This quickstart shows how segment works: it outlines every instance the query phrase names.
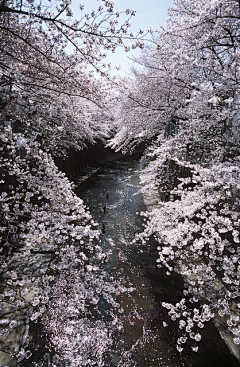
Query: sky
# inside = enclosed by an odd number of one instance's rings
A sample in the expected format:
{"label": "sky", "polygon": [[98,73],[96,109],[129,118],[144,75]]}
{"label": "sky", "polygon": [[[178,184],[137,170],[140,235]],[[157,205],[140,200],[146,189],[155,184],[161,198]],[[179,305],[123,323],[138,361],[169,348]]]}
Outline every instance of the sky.
{"label": "sky", "polygon": [[[116,11],[123,11],[128,8],[136,10],[136,15],[131,18],[131,26],[130,31],[136,34],[139,30],[139,28],[145,29],[151,26],[155,29],[166,24],[168,7],[173,6],[173,0],[115,0],[115,7]],[[121,67],[120,71],[113,72],[117,75],[122,76],[127,76],[130,71],[130,67],[133,62],[128,58],[135,57],[139,54],[139,50],[134,50],[130,52],[126,52],[122,49],[119,48],[114,54],[108,53],[106,61],[107,63],[111,62],[114,67],[120,65]],[[89,12],[97,8],[100,4],[101,0],[75,0],[78,4],[80,3],[84,4],[84,11]]]}

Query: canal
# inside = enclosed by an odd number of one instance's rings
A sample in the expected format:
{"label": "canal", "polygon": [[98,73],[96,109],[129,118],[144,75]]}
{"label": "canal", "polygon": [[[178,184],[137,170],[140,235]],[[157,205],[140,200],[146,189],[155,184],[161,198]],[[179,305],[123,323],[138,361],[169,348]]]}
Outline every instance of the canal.
{"label": "canal", "polygon": [[[156,265],[158,243],[152,238],[147,242],[139,242],[135,237],[144,229],[144,216],[140,214],[147,210],[140,189],[140,157],[135,155],[116,160],[107,164],[76,188],[76,194],[83,199],[93,219],[92,224],[99,232],[98,238],[95,237],[88,249],[77,245],[74,250],[70,247],[64,248],[64,261],[56,263],[56,268],[61,269],[53,284],[47,283],[51,297],[40,321],[22,326],[25,337],[29,339],[29,354],[17,361],[9,355],[0,365],[14,367],[158,367],[240,367],[239,362],[231,353],[212,322],[207,323],[202,331],[202,340],[198,343],[199,349],[197,353],[192,350],[195,343],[191,340],[180,354],[175,347],[179,336],[178,323],[173,321],[162,306],[161,302],[176,303],[182,299],[183,279],[175,273],[168,277],[163,269]],[[52,256],[46,253],[43,263],[34,255],[39,268],[45,274],[44,264],[50,262]],[[14,336],[16,340],[10,340],[9,346],[16,344],[19,338],[15,331]],[[86,265],[82,266],[80,256],[87,259]]]}

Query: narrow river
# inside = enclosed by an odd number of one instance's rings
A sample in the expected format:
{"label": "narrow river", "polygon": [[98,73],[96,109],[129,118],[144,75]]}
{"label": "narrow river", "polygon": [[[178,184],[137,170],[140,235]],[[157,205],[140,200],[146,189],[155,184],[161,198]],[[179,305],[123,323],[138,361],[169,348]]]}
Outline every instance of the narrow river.
{"label": "narrow river", "polygon": [[[136,234],[141,232],[144,226],[144,218],[140,213],[146,210],[140,188],[140,157],[134,156],[119,159],[104,166],[76,189],[76,194],[83,199],[100,231],[100,236],[89,250],[86,267],[71,267],[71,252],[67,258],[67,267],[61,271],[52,288],[51,298],[41,322],[31,323],[29,328],[27,321],[19,329],[25,338],[29,338],[30,358],[19,358],[18,362],[8,354],[4,353],[4,361],[0,361],[0,366],[11,367],[94,367],[240,367],[239,363],[230,351],[213,324],[209,322],[202,331],[202,337],[197,354],[191,348],[194,344],[187,344],[181,354],[176,350],[176,342],[179,335],[177,322],[171,321],[166,309],[161,306],[162,302],[176,303],[182,299],[183,280],[177,275],[166,276],[164,269],[158,269],[156,262],[158,245],[153,238],[144,244],[134,240]],[[51,260],[48,254],[42,259],[33,254],[33,259],[44,273],[44,264]],[[8,343],[10,347],[19,342],[18,328]],[[82,305],[86,298],[88,308],[84,309]],[[83,254],[81,247],[76,259]],[[21,316],[24,320],[24,309]]]}
{"label": "narrow river", "polygon": [[214,367],[239,366],[238,362],[231,354],[214,326],[210,323],[205,327],[199,347],[199,351],[195,353],[188,347],[181,354],[176,351],[177,323],[171,322],[166,310],[161,307],[161,302],[178,302],[181,298],[182,280],[177,277],[167,277],[163,269],[158,269],[155,262],[157,253],[155,240],[151,240],[146,244],[132,243],[135,234],[141,231],[144,222],[140,212],[146,210],[143,199],[139,189],[139,170],[140,166],[138,158],[129,157],[115,161],[107,165],[82,184],[77,190],[77,194],[83,199],[95,221],[99,222],[99,228],[102,232],[101,239],[101,245],[106,251],[111,250],[111,255],[108,261],[103,265],[114,281],[131,290],[117,297],[117,301],[120,305],[120,316],[122,320],[122,329],[115,334],[115,344],[103,367],[123,366],[152,367],[158,366],[169,367],[178,367],[182,366],[189,367]]}

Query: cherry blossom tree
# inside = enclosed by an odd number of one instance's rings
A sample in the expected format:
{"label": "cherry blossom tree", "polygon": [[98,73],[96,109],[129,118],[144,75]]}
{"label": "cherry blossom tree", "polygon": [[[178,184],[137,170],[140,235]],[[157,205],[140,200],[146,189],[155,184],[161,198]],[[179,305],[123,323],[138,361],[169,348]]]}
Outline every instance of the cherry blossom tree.
{"label": "cherry blossom tree", "polygon": [[[79,147],[84,140],[91,140],[95,137],[101,137],[101,130],[98,125],[94,127],[92,115],[101,114],[101,110],[105,104],[107,90],[111,87],[94,78],[94,71],[109,77],[107,63],[103,61],[108,51],[114,52],[117,46],[128,48],[126,41],[132,42],[133,47],[141,46],[140,40],[129,35],[128,29],[130,25],[129,19],[135,14],[134,10],[127,9],[125,13],[127,19],[121,25],[117,19],[123,15],[114,11],[114,4],[110,1],[103,1],[101,6],[90,14],[83,14],[84,7],[80,5],[78,21],[72,17],[71,1],[64,1],[48,2],[44,5],[37,1],[2,1],[0,6],[1,20],[1,91],[3,121],[11,121],[14,128],[18,131],[23,129],[36,130],[48,144],[56,149],[58,145]],[[74,52],[69,54],[66,48],[68,44]]]}
{"label": "cherry blossom tree", "polygon": [[136,67],[124,101],[129,111],[119,113],[117,134],[110,143],[116,149],[127,149],[129,144],[133,146],[144,140],[153,141],[142,160],[143,169],[142,176],[143,191],[149,210],[144,214],[149,220],[141,237],[144,241],[153,235],[159,243],[157,265],[165,268],[168,276],[175,272],[181,275],[184,280],[183,298],[175,305],[164,303],[172,320],[178,320],[180,333],[177,343],[177,349],[181,352],[186,342],[192,341],[191,346],[194,351],[198,351],[198,343],[201,339],[201,331],[206,321],[213,319],[232,349],[240,343],[239,309],[240,309],[239,276],[239,103],[239,2],[234,0],[224,1],[218,0],[200,1],[178,0],[169,12],[167,27],[154,35],[155,46],[148,49],[139,60],[141,67],[139,72]]}
{"label": "cherry blossom tree", "polygon": [[[99,245],[99,232],[80,198],[73,192],[73,187],[63,173],[59,172],[54,162],[54,156],[67,154],[67,148],[81,149],[87,141],[107,138],[109,114],[106,107],[110,98],[110,68],[104,60],[108,51],[114,52],[117,46],[125,48],[143,46],[138,34],[135,39],[128,31],[134,11],[129,9],[122,13],[116,12],[112,1],[102,1],[100,6],[89,14],[84,13],[82,4],[79,8],[78,18],[74,19],[71,9],[71,1],[0,0],[0,126],[1,244],[1,328],[0,332],[1,358],[5,365],[17,363],[30,358],[34,348],[29,333],[34,322],[40,322],[57,354],[64,354],[66,363],[82,363],[96,365],[96,347],[99,361],[112,341],[105,322],[96,322],[91,317],[90,306],[98,303],[100,295],[114,307],[113,293],[118,290],[108,284],[107,275],[103,276],[100,269],[95,277],[98,262],[108,258]],[[80,348],[79,354],[72,353],[66,348],[74,348],[81,337],[83,347],[93,328],[97,331],[92,340],[92,349]],[[62,311],[65,289],[69,284],[69,303],[64,315]],[[68,341],[64,350],[63,341]],[[55,333],[58,329],[59,333],[57,340]],[[77,321],[72,324],[74,316]],[[102,78],[96,77],[97,72]]]}

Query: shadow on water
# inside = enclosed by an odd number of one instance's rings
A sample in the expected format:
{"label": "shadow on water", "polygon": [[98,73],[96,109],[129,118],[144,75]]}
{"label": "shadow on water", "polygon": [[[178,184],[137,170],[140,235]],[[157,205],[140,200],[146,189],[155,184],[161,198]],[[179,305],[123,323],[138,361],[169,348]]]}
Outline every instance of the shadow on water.
{"label": "shadow on water", "polygon": [[164,270],[156,267],[157,250],[157,244],[153,238],[145,245],[131,243],[135,234],[141,231],[143,224],[143,220],[140,214],[145,208],[142,196],[139,191],[139,160],[135,157],[128,157],[108,164],[80,186],[76,192],[83,199],[95,221],[99,222],[99,229],[102,233],[101,238],[101,246],[107,250],[111,247],[112,255],[104,266],[108,273],[123,286],[132,290],[127,292],[123,292],[117,299],[120,305],[120,312],[122,324],[121,330],[115,332],[115,346],[110,357],[106,361],[106,367],[122,366],[153,367],[157,366],[170,367],[178,367],[182,366],[189,367],[239,367],[239,363],[232,355],[213,324],[209,322],[204,328],[198,353],[194,353],[188,346],[180,355],[176,349],[176,341],[178,336],[177,323],[172,322],[166,311],[161,305],[161,301],[174,303],[180,301],[182,297],[181,291],[183,287],[182,280],[177,274],[170,277],[166,275]]}

